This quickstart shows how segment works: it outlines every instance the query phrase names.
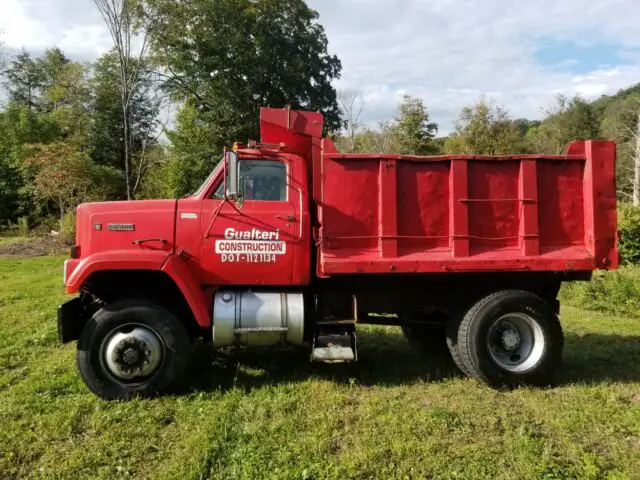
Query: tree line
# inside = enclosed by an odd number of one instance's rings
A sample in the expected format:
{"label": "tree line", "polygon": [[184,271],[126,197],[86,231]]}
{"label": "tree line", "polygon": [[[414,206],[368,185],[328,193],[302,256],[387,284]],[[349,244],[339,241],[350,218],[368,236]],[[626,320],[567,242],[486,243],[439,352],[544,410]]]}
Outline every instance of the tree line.
{"label": "tree line", "polygon": [[[114,99],[118,94],[117,59],[111,51],[89,65],[73,62],[59,48],[52,48],[35,58],[25,51],[10,59],[2,73],[2,85],[9,99],[0,112],[0,224],[6,225],[22,216],[32,222],[52,213],[62,216],[81,201],[126,198],[123,157],[122,116]],[[129,176],[134,180],[140,180],[150,167],[154,148],[159,148],[157,135],[159,102],[154,100],[152,79],[149,73],[140,84],[132,103],[128,123],[134,132],[134,144],[136,173]]]}
{"label": "tree line", "polygon": [[427,108],[421,99],[405,95],[399,103],[395,117],[390,121],[382,122],[375,128],[362,124],[361,119],[366,110],[366,102],[364,93],[356,90],[340,92],[339,97],[346,129],[335,139],[342,152],[377,152],[407,154],[473,154],[494,155],[522,153],[560,155],[571,140],[590,139],[614,139],[618,145],[617,184],[619,199],[640,206],[640,83],[611,96],[603,96],[592,102],[579,97],[556,96],[554,107],[543,111],[543,120],[531,120],[523,118],[512,118],[505,107],[488,98],[483,98],[473,105],[465,106],[461,111],[451,134],[437,137],[438,124],[431,121]]}
{"label": "tree line", "polygon": [[113,39],[113,49],[92,63],[76,63],[55,46],[38,55],[25,51],[13,56],[4,55],[0,71],[0,81],[8,99],[0,108],[0,229],[19,224],[39,224],[52,217],[56,230],[79,202],[181,196],[194,191],[219,160],[223,146],[239,139],[259,138],[258,112],[261,105],[322,111],[329,132],[340,129],[341,118],[332,81],[338,78],[342,69],[339,59],[327,51],[328,41],[316,13],[301,0],[195,0],[187,3],[170,0],[93,0]]}
{"label": "tree line", "polygon": [[559,97],[554,108],[544,113],[544,120],[512,119],[506,109],[487,98],[463,108],[452,134],[438,137],[438,124],[432,121],[423,100],[407,95],[400,100],[394,117],[372,128],[361,121],[367,107],[364,93],[356,90],[336,92],[333,85],[343,69],[338,57],[328,52],[328,40],[316,13],[302,0],[193,0],[185,3],[172,0],[93,0],[113,39],[113,49],[91,63],[75,62],[55,46],[36,56],[27,51],[0,58],[0,81],[8,99],[0,108],[0,228],[41,224],[66,231],[72,230],[74,207],[83,201],[178,197],[194,191],[220,159],[223,146],[239,140],[259,137],[258,111],[261,106],[286,107],[323,112],[327,131],[342,151],[418,154],[461,153],[493,154],[516,153],[559,153],[569,140],[584,138],[612,138],[619,141],[618,185],[621,197],[640,201],[640,159],[639,86],[590,102],[580,98]]}

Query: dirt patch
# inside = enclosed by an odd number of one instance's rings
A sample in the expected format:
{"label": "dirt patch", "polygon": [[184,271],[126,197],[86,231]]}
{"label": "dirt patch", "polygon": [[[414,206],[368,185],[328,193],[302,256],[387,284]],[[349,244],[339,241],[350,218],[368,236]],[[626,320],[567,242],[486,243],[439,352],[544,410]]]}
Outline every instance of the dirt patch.
{"label": "dirt patch", "polygon": [[69,247],[61,242],[58,238],[51,236],[42,236],[29,238],[21,241],[8,243],[4,245],[0,244],[0,256],[23,257],[34,257],[52,255],[60,255],[68,252]]}

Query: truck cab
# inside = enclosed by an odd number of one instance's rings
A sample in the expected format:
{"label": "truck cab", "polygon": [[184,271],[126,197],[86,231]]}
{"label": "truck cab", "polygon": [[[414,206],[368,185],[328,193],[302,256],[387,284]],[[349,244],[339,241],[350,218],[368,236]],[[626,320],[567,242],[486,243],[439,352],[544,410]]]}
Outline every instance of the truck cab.
{"label": "truck cab", "polygon": [[[200,261],[197,275],[199,283],[213,285],[264,285],[279,286],[306,285],[310,282],[309,249],[310,217],[306,183],[307,174],[305,161],[298,155],[281,152],[276,149],[254,148],[226,152],[227,162],[222,162],[194,196],[178,200],[176,220],[176,244],[186,251],[196,252]],[[229,178],[229,168],[237,169],[237,178]]]}
{"label": "truck cab", "polygon": [[77,207],[76,243],[64,265],[65,289],[76,297],[58,307],[58,331],[61,342],[77,341],[78,370],[88,387],[97,395],[111,399],[153,395],[171,389],[182,376],[194,341],[202,339],[217,348],[230,346],[309,345],[311,361],[337,363],[357,361],[356,326],[367,322],[399,326],[412,345],[430,352],[445,346],[462,372],[496,388],[550,384],[561,360],[562,337],[557,296],[562,281],[587,280],[595,268],[617,268],[615,201],[615,144],[600,141],[574,142],[563,156],[519,155],[497,157],[457,156],[344,155],[337,152],[330,139],[322,138],[322,114],[267,108],[261,110],[261,141],[233,145],[197,191],[181,199],[89,203]]}

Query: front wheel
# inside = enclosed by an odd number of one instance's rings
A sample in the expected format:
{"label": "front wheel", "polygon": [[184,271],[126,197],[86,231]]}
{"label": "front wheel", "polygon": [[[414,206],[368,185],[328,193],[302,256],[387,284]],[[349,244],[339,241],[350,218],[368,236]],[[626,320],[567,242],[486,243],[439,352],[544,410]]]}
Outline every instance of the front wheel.
{"label": "front wheel", "polygon": [[184,326],[168,311],[160,306],[144,300],[125,300],[108,305],[96,312],[84,327],[77,348],[77,362],[80,373],[87,386],[96,394],[105,399],[127,399],[137,396],[148,397],[164,392],[180,378],[187,362],[190,345],[189,336]]}
{"label": "front wheel", "polygon": [[456,352],[464,372],[496,388],[509,388],[521,385],[545,386],[551,384],[560,365],[563,346],[563,332],[558,318],[550,305],[538,296],[530,292],[518,290],[506,290],[493,293],[480,300],[466,313],[457,327]]}

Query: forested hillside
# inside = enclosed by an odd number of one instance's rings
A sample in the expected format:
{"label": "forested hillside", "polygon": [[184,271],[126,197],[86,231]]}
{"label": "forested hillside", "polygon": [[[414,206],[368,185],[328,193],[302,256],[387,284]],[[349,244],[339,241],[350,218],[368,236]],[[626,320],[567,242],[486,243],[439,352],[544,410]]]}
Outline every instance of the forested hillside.
{"label": "forested hillside", "polygon": [[[4,54],[0,61],[0,78],[5,100],[0,106],[0,229],[27,230],[34,227],[73,233],[73,208],[83,201],[183,196],[194,190],[218,162],[224,144],[258,137],[258,111],[260,106],[285,107],[322,111],[329,131],[342,151],[426,154],[449,153],[503,154],[508,153],[560,153],[567,141],[584,138],[611,138],[619,142],[618,187],[621,200],[633,200],[634,186],[640,184],[640,84],[591,102],[580,98],[559,97],[541,120],[513,119],[508,111],[516,105],[499,105],[488,98],[463,108],[451,136],[438,135],[438,119],[429,118],[429,106],[416,96],[404,95],[395,115],[373,128],[360,121],[367,107],[363,91],[336,91],[333,85],[343,69],[339,58],[328,53],[328,40],[315,12],[301,0],[214,2],[199,1],[180,3],[169,0],[93,0],[113,37],[113,49],[91,63],[78,63],[54,46],[37,55],[26,50],[16,55]],[[636,191],[635,203],[640,203],[640,191]]]}
{"label": "forested hillside", "polygon": [[[367,107],[362,92],[340,92],[340,98],[347,128],[337,139],[338,146],[345,151],[360,152],[375,151],[395,153],[430,154],[434,153],[461,154],[484,154],[493,155],[515,153],[533,153],[560,154],[569,141],[577,139],[612,139],[618,142],[618,190],[621,201],[629,201],[633,199],[634,184],[640,183],[640,170],[638,179],[634,177],[636,158],[640,169],[640,83],[611,96],[603,96],[591,102],[579,97],[569,98],[562,96],[556,97],[554,107],[545,111],[542,121],[510,117],[508,106],[499,105],[490,98],[480,99],[476,104],[465,107],[461,111],[453,133],[445,137],[437,137],[438,123],[433,123],[422,100],[406,96],[400,104],[395,118],[372,129],[359,124],[359,118]],[[640,196],[635,203],[640,204]]]}

